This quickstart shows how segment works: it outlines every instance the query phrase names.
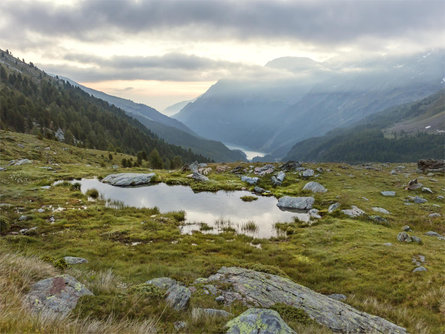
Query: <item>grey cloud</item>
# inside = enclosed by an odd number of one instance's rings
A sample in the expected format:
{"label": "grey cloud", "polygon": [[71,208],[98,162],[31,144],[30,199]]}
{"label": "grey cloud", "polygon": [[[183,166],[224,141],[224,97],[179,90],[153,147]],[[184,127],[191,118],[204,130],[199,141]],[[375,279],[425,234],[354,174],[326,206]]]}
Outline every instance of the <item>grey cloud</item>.
{"label": "grey cloud", "polygon": [[325,44],[345,43],[364,37],[389,38],[404,36],[418,37],[421,33],[434,32],[444,32],[443,17],[445,10],[445,1],[433,0],[351,1],[347,0],[325,1],[245,1],[223,0],[219,1],[199,0],[156,0],[150,1],[98,0],[81,1],[72,6],[56,6],[46,2],[34,1],[22,2],[3,0],[0,5],[0,9],[13,24],[8,26],[41,33],[87,39],[112,39],[121,33],[132,34],[149,32],[198,39],[231,38],[243,39],[254,38],[287,38]]}

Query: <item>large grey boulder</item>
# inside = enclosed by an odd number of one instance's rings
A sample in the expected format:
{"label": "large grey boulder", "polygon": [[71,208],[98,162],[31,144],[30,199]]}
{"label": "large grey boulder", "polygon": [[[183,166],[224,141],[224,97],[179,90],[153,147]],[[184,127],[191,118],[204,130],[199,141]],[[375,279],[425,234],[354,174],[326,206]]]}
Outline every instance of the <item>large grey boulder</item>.
{"label": "large grey boulder", "polygon": [[166,300],[170,305],[172,307],[177,310],[181,310],[185,309],[188,305],[189,300],[191,296],[191,291],[186,287],[182,285],[175,280],[168,277],[161,277],[159,278],[155,278],[151,280],[145,282],[146,284],[150,284],[155,286],[163,290],[166,290],[166,296],[167,294]]}
{"label": "large grey boulder", "polygon": [[222,287],[221,294],[224,298],[225,303],[229,305],[235,301],[239,301],[249,306],[268,308],[277,303],[283,303],[302,310],[311,318],[335,332],[344,333],[393,333],[406,334],[406,330],[384,319],[358,310],[346,304],[328,297],[296,283],[287,278],[237,267],[222,267],[217,273],[205,279],[200,279],[201,284],[204,281],[211,284],[216,282]]}
{"label": "large grey boulder", "polygon": [[39,281],[33,285],[29,293],[25,297],[25,302],[33,311],[37,312],[54,313],[62,315],[66,315],[73,309],[74,309],[80,297],[88,295],[93,295],[85,286],[70,275],[62,275]]}
{"label": "large grey boulder", "polygon": [[315,193],[323,193],[327,192],[327,189],[322,185],[317,182],[311,181],[312,182],[308,182],[303,188],[303,190],[307,190],[312,192]]}
{"label": "large grey boulder", "polygon": [[121,187],[129,186],[133,186],[149,184],[156,173],[141,174],[143,173],[120,173],[118,174],[111,174],[102,179],[102,183],[108,183],[115,186],[123,186]]}
{"label": "large grey boulder", "polygon": [[315,201],[313,197],[298,197],[284,196],[279,199],[277,205],[280,209],[285,209],[304,210],[308,210],[312,209],[312,207]]}
{"label": "large grey boulder", "polygon": [[227,334],[296,334],[284,321],[276,311],[268,309],[251,308],[246,311],[226,324],[226,327],[228,327]]}

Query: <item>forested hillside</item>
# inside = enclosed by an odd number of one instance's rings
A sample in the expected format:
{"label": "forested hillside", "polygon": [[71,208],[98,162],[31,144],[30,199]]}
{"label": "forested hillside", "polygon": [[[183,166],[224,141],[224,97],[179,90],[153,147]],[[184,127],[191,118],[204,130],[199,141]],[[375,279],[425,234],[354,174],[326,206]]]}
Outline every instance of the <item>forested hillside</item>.
{"label": "forested hillside", "polygon": [[173,160],[177,163],[181,161],[188,162],[195,160],[208,161],[208,159],[183,148],[165,143],[140,123],[126,115],[122,110],[88,94],[66,82],[49,76],[35,67],[32,63],[28,64],[13,57],[7,52],[1,51],[0,56],[0,128],[20,132],[37,134],[49,138],[56,138],[77,146],[135,154],[139,152],[145,152],[145,156],[156,150],[163,159],[164,167],[170,168]]}
{"label": "forested hillside", "polygon": [[[438,92],[419,101],[391,108],[370,116],[352,127],[334,130],[324,136],[307,139],[296,144],[284,159],[310,161],[331,161],[360,162],[370,161],[393,162],[399,162],[414,161],[425,158],[434,158],[443,159],[445,155],[445,134],[443,125],[445,124],[445,90],[443,89]],[[404,131],[408,126],[411,131]]]}

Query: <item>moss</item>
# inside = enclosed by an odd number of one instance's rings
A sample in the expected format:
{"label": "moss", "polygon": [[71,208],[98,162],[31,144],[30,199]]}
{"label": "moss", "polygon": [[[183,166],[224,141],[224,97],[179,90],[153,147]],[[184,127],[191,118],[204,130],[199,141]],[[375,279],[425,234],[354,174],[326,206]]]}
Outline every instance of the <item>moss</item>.
{"label": "moss", "polygon": [[254,201],[258,199],[258,197],[254,196],[249,196],[248,195],[240,197],[241,200],[247,202],[249,202]]}
{"label": "moss", "polygon": [[4,215],[0,215],[0,234],[4,234],[8,232],[10,228],[10,223],[9,219],[5,216]]}
{"label": "moss", "polygon": [[51,256],[47,255],[45,255],[41,257],[41,259],[42,261],[47,262],[51,264],[56,268],[60,270],[64,270],[69,266],[63,258],[55,258]]}
{"label": "moss", "polygon": [[278,312],[285,322],[289,324],[293,323],[297,323],[307,325],[313,325],[317,323],[307,315],[302,309],[298,309],[289,305],[281,303],[278,303],[271,306],[270,308]]}
{"label": "moss", "polygon": [[99,193],[98,190],[93,188],[94,189],[89,189],[86,193],[87,196],[93,198],[93,199],[97,199],[99,197]]}

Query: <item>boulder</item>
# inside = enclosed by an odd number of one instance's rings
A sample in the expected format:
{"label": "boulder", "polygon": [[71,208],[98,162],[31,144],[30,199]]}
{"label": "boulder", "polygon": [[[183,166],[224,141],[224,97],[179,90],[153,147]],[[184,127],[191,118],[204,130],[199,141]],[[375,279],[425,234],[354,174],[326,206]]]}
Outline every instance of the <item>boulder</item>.
{"label": "boulder", "polygon": [[408,242],[406,243],[412,242],[412,240],[408,233],[404,232],[399,232],[397,236],[397,240],[400,242]]}
{"label": "boulder", "polygon": [[350,217],[355,218],[361,216],[365,214],[365,212],[356,206],[352,206],[351,209],[341,210],[344,214]]}
{"label": "boulder", "polygon": [[93,295],[85,286],[70,275],[63,275],[45,279],[38,282],[33,285],[29,293],[25,297],[25,302],[33,311],[37,312],[54,313],[62,315],[66,315],[75,308],[79,298],[86,295]]}
{"label": "boulder", "polygon": [[249,183],[247,184],[253,185],[257,183],[259,179],[258,177],[241,176],[241,180],[244,182]]}
{"label": "boulder", "polygon": [[310,192],[317,193],[323,193],[327,192],[327,189],[322,185],[317,182],[311,181],[312,182],[308,182],[303,188],[303,190],[312,191]]}
{"label": "boulder", "polygon": [[175,280],[171,278],[167,277],[158,277],[160,278],[155,278],[147,281],[144,283],[148,284],[153,285],[161,289],[166,290],[167,290],[174,285],[178,284],[179,283]]}
{"label": "boulder", "polygon": [[433,172],[445,172],[445,160],[440,160],[428,159],[426,160],[419,160],[417,164],[418,168],[419,169],[423,171],[424,173]]}
{"label": "boulder", "polygon": [[405,188],[405,190],[416,190],[422,187],[422,183],[418,183],[417,177],[416,179],[409,181],[408,185]]}
{"label": "boulder", "polygon": [[432,194],[433,192],[430,188],[426,187],[422,187],[422,192],[428,193]]}
{"label": "boulder", "polygon": [[425,235],[435,237],[442,237],[442,235],[436,232],[432,231],[427,231],[429,232],[424,233]]}
{"label": "boulder", "polygon": [[197,172],[193,172],[192,177],[195,180],[199,182],[205,182],[209,181],[209,178],[208,177],[201,174]]}
{"label": "boulder", "polygon": [[296,334],[284,321],[276,311],[268,309],[251,308],[246,311],[226,324],[227,330],[226,334]]}
{"label": "boulder", "polygon": [[278,180],[276,176],[272,176],[271,179],[272,184],[275,186],[279,186],[283,183],[282,182]]}
{"label": "boulder", "polygon": [[254,172],[257,175],[262,176],[273,173],[275,168],[274,167],[272,164],[267,164],[261,167],[255,167]]}
{"label": "boulder", "polygon": [[413,271],[414,272],[424,272],[428,270],[426,268],[422,266],[420,266],[416,267]]}
{"label": "boulder", "polygon": [[84,258],[79,257],[65,256],[64,259],[67,264],[73,265],[77,264],[88,263],[88,260]]}
{"label": "boulder", "polygon": [[312,209],[312,207],[315,201],[313,197],[298,197],[284,196],[279,199],[277,205],[280,209],[285,209],[304,210],[308,210]]}
{"label": "boulder", "polygon": [[314,171],[311,169],[307,169],[305,170],[300,173],[300,177],[301,176],[305,178],[308,178],[314,176]]}
{"label": "boulder", "polygon": [[287,161],[287,162],[283,164],[279,167],[282,171],[286,171],[287,172],[295,170],[300,167],[302,166],[300,162],[294,161]]}
{"label": "boulder", "polygon": [[110,184],[114,186],[119,186],[123,187],[130,186],[135,186],[149,184],[156,173],[141,174],[143,173],[120,173],[118,174],[111,174],[102,179],[102,182]]}
{"label": "boulder", "polygon": [[163,290],[166,290],[166,296],[167,294],[166,300],[168,304],[172,307],[177,310],[183,310],[187,308],[191,295],[190,289],[177,282],[177,281],[168,277],[162,277],[158,278],[155,278],[151,280],[145,282],[146,284],[150,284],[155,286]]}
{"label": "boulder", "polygon": [[373,211],[385,214],[389,214],[391,213],[387,210],[383,208],[377,207],[372,207],[372,209]]}
{"label": "boulder", "polygon": [[397,194],[396,193],[395,191],[382,191],[381,194],[382,195],[386,197],[393,197]]}
{"label": "boulder", "polygon": [[331,204],[328,209],[328,213],[331,213],[338,209],[340,207],[340,203],[336,202],[336,203]]}
{"label": "boulder", "polygon": [[[300,285],[286,278],[275,275],[237,267],[223,267],[215,274],[206,279],[207,283],[217,282],[221,288],[221,292],[227,305],[237,301],[249,306],[268,308],[276,304],[281,303],[300,309],[317,322],[329,328],[334,332],[343,333],[393,333],[406,334],[406,330],[382,318],[359,311],[351,306],[318,293],[306,287]],[[232,321],[227,325],[241,323],[238,321]],[[248,330],[241,333],[250,333]],[[257,320],[257,315],[252,317]]]}
{"label": "boulder", "polygon": [[278,173],[276,177],[278,181],[283,182],[285,178],[286,175],[285,172],[282,171],[278,172]]}

